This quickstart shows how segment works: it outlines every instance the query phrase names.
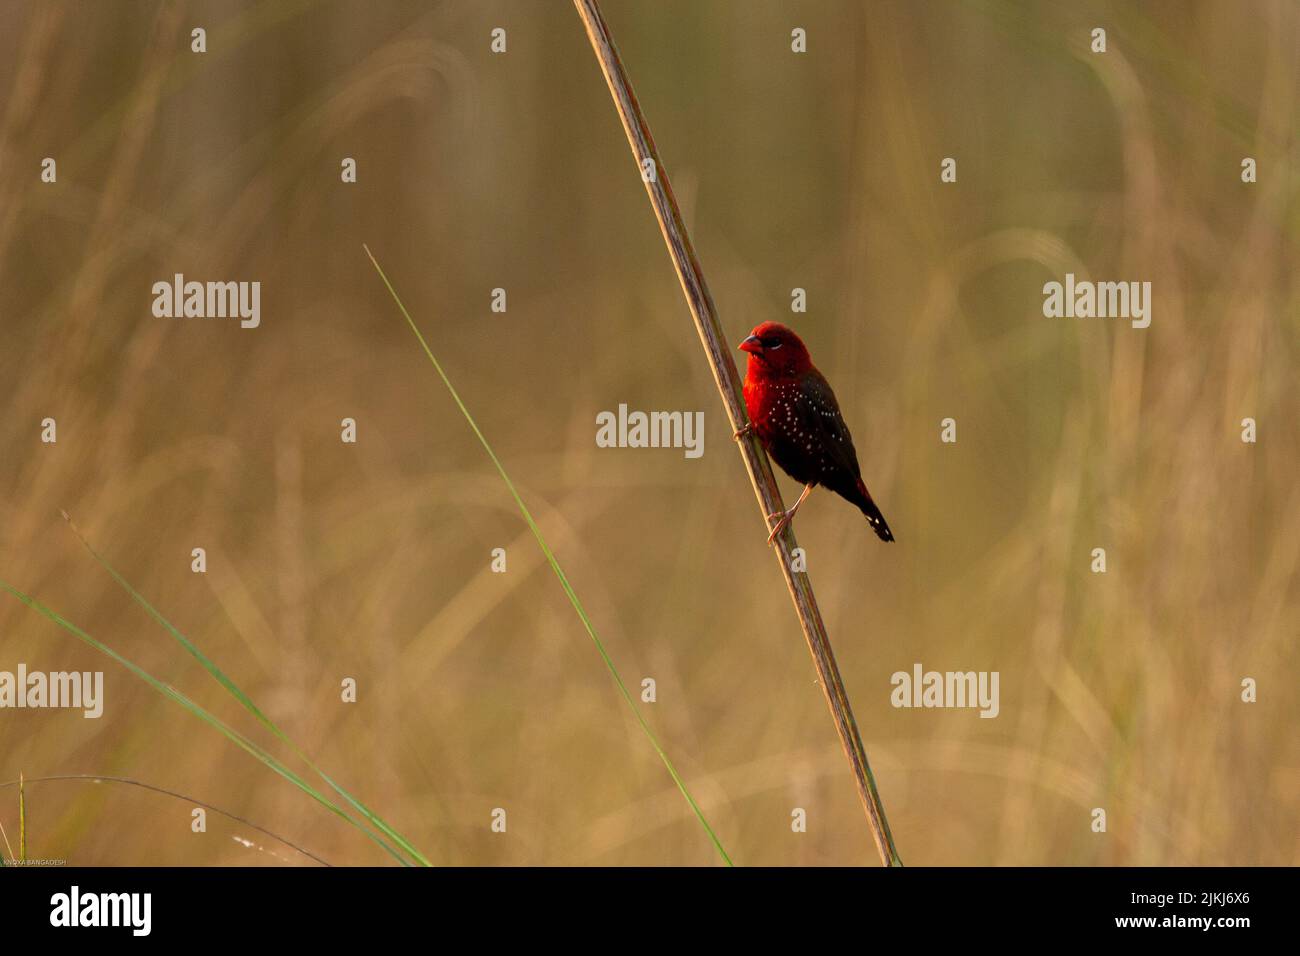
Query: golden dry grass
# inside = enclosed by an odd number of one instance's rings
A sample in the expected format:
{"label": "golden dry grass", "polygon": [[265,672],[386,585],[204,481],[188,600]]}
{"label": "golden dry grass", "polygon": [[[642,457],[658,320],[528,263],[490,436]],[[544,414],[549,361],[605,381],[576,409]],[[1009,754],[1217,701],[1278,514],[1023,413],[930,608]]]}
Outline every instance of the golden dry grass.
{"label": "golden dry grass", "polygon": [[[712,864],[715,852],[631,719],[488,461],[406,331],[359,245],[370,243],[532,508],[627,679],[659,681],[650,718],[731,855],[741,864],[870,863],[875,854],[695,336],[586,40],[568,3],[322,3],[13,3],[0,21],[0,574],[245,730],[253,723],[88,557],[57,514],[65,507],[100,549],[326,768],[440,864]],[[763,318],[789,319],[789,289],[808,288],[810,313],[794,317],[854,427],[867,479],[900,541],[884,548],[842,502],[818,492],[800,512],[798,531],[904,860],[920,863],[1300,863],[1300,662],[1298,163],[1300,12],[1289,2],[1013,4],[606,2],[604,6],[690,222],[723,322],[738,338]],[[105,669],[107,710],[98,722],[65,712],[0,711],[0,780],[86,772],[123,775],[193,794],[287,835],[335,863],[384,863],[376,848],[234,747],[15,601],[0,601],[0,668]],[[281,863],[229,839],[244,832],[212,818],[208,835],[191,835],[186,805],[132,788],[33,782],[26,789],[28,854],[92,864]],[[1043,318],[1041,284],[1066,272],[1153,282],[1153,326]],[[913,664],[1001,671],[1002,715],[892,709],[888,676]],[[263,326],[152,318],[150,284],[171,275],[263,281]],[[594,414],[618,406],[706,411],[706,455],[595,448]],[[1078,46],[1096,23],[1110,30],[1104,58]],[[959,184],[938,184],[940,157],[958,157]],[[188,53],[191,26],[208,27],[209,53]],[[810,53],[788,53],[791,26],[808,29]],[[508,27],[509,53],[488,53],[491,27]],[[938,443],[939,419],[958,418],[958,444]],[[341,157],[358,158],[358,184],[338,183]],[[359,444],[338,442],[341,417],[359,420]],[[359,680],[359,704],[338,703],[343,676]],[[1089,574],[1089,550],[1107,547],[1109,573]],[[58,158],[59,183],[38,182],[41,157]],[[1238,702],[1243,676],[1260,680],[1259,703]],[[1244,155],[1259,159],[1260,183],[1239,183]],[[809,809],[809,833],[790,833],[791,807]],[[488,831],[494,806],[509,809],[509,834]],[[1089,809],[1107,808],[1109,833],[1089,832]],[[1245,415],[1259,420],[1258,445],[1237,439]],[[38,442],[43,417],[58,419],[58,445]],[[509,573],[489,573],[489,552],[507,547]],[[194,546],[208,548],[209,574],[189,572]],[[495,286],[508,288],[508,314],[487,309]],[[5,796],[0,821],[15,834],[18,806]]]}

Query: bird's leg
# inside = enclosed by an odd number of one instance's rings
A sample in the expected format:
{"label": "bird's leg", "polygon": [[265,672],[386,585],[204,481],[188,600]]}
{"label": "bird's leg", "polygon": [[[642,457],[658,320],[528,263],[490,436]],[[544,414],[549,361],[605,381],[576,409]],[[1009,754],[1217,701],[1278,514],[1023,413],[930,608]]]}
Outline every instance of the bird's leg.
{"label": "bird's leg", "polygon": [[786,511],[767,516],[769,520],[779,519],[768,536],[767,542],[770,546],[775,538],[791,521],[800,506],[815,486],[811,483],[806,485],[793,507]]}
{"label": "bird's leg", "polygon": [[738,441],[744,437],[754,432],[754,426],[751,420],[745,424],[742,428],[733,432],[733,439]]}

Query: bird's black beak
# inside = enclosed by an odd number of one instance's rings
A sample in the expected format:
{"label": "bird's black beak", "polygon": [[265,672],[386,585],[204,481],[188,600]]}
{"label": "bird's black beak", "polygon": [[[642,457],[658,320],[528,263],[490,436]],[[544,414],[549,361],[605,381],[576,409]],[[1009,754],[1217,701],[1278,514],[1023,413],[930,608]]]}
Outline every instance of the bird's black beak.
{"label": "bird's black beak", "polygon": [[760,338],[755,335],[751,335],[739,344],[738,349],[757,355],[762,353],[762,346]]}

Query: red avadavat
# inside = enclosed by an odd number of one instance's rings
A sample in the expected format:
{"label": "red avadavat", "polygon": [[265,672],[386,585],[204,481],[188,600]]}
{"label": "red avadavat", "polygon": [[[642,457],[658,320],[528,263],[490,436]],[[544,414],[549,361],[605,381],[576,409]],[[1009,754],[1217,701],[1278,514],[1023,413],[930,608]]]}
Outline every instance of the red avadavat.
{"label": "red avadavat", "polygon": [[805,486],[794,506],[784,513],[768,516],[778,521],[768,537],[769,544],[789,522],[815,485],[822,485],[860,508],[878,537],[887,542],[895,538],[863,482],[853,442],[829,383],[813,364],[801,339],[788,327],[771,321],[760,324],[738,347],[749,354],[744,394],[753,429],[772,459],[791,477]]}

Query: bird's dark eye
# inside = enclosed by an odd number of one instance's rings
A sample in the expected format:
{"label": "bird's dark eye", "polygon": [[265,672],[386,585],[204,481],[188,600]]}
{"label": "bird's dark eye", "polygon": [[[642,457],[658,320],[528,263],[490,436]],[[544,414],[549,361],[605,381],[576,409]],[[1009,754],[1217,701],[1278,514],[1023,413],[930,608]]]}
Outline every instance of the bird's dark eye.
{"label": "bird's dark eye", "polygon": [[765,349],[773,350],[781,347],[782,343],[780,340],[774,337],[770,337],[762,339],[762,344]]}

